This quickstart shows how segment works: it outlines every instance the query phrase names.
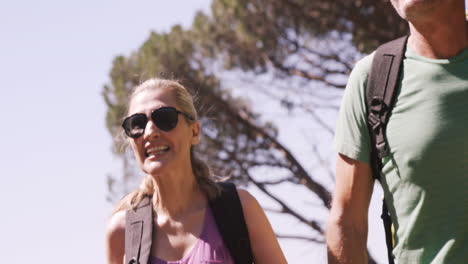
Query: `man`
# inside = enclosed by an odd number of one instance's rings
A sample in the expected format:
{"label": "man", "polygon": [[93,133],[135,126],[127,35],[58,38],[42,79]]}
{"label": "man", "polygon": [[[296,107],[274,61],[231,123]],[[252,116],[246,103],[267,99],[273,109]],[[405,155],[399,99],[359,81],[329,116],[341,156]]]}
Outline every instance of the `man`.
{"label": "man", "polygon": [[[394,246],[393,253],[396,263],[468,263],[468,24],[465,17],[465,0],[391,0],[392,4],[402,18],[408,21],[410,32],[396,93],[396,98],[386,130],[386,140],[390,154],[382,160],[382,186],[394,227]],[[328,263],[368,263],[366,249],[368,226],[368,210],[373,188],[372,170],[370,164],[371,145],[367,127],[367,115],[365,94],[368,76],[374,53],[359,61],[350,76],[343,100],[337,127],[335,142],[339,155],[337,160],[336,185],[327,229]]]}

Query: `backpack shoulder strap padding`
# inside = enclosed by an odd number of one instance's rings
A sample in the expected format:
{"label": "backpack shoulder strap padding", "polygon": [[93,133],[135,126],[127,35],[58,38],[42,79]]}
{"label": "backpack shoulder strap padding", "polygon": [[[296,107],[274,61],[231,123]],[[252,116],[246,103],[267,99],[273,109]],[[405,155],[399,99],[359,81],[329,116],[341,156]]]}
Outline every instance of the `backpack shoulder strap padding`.
{"label": "backpack shoulder strap padding", "polygon": [[236,264],[250,264],[253,262],[253,258],[247,225],[246,225],[241,203],[235,186],[233,183],[223,182],[222,183],[218,183],[222,190],[220,196],[210,201],[210,205],[220,233],[224,242]]}
{"label": "backpack shoulder strap padding", "polygon": [[148,196],[143,199],[135,210],[131,208],[126,211],[125,238],[125,264],[147,264],[149,259],[152,241],[153,217],[151,200]]}
{"label": "backpack shoulder strap padding", "polygon": [[374,55],[371,71],[368,78],[366,94],[366,100],[368,115],[368,125],[373,147],[375,146],[376,155],[380,158],[387,156],[389,152],[388,147],[385,141],[385,130],[390,112],[393,105],[395,91],[398,83],[399,74],[405,50],[406,43],[408,36],[406,36],[381,45],[377,50]]}

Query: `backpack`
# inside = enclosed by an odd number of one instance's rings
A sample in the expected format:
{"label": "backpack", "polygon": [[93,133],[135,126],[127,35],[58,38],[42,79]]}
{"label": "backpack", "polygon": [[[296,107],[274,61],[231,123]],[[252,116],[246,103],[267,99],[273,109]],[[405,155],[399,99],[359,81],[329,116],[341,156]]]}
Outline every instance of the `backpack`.
{"label": "backpack", "polygon": [[[395,98],[395,92],[399,77],[408,35],[381,45],[375,52],[368,81],[366,95],[366,102],[368,115],[367,120],[368,129],[371,141],[371,165],[373,178],[381,181],[380,177],[382,168],[382,158],[386,157],[389,153],[385,134],[387,125],[391,111],[394,105]],[[383,200],[381,219],[383,220],[387,247],[389,264],[395,264],[392,253],[393,245],[392,227],[391,218],[385,200]]]}
{"label": "backpack", "polygon": [[[235,185],[231,183],[223,182],[218,184],[221,188],[221,194],[214,199],[209,201],[209,205],[212,210],[217,226],[225,244],[236,264],[249,264],[253,263],[253,256],[247,229],[239,197]],[[144,264],[148,263],[152,242],[152,232],[156,231],[153,227],[153,216],[151,199],[146,196],[135,210],[131,209],[127,210],[126,215],[125,238],[125,264]]]}

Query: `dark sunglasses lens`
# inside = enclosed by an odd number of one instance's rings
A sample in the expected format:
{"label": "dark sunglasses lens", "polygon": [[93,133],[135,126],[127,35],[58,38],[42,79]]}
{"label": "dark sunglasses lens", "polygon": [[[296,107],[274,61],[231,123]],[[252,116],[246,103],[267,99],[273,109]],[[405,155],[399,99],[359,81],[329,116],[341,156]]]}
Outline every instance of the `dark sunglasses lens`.
{"label": "dark sunglasses lens", "polygon": [[164,131],[169,131],[176,127],[178,119],[178,114],[176,109],[171,107],[162,107],[152,113],[152,119],[156,126],[160,129]]}
{"label": "dark sunglasses lens", "polygon": [[144,114],[137,114],[127,118],[124,122],[124,128],[126,133],[129,137],[136,138],[140,137],[144,132],[148,119],[147,118]]}

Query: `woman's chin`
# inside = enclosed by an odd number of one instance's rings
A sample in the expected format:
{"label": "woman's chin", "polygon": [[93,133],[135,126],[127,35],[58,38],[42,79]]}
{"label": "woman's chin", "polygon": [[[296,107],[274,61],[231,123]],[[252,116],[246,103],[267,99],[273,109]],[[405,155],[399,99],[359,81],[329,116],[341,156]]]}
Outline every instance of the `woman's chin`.
{"label": "woman's chin", "polygon": [[157,162],[152,162],[149,164],[144,164],[143,171],[147,174],[151,175],[155,175],[160,174],[164,172],[164,167],[161,163]]}
{"label": "woman's chin", "polygon": [[168,170],[168,163],[160,159],[153,159],[149,158],[147,159],[146,159],[143,165],[143,170],[146,174],[153,175],[164,174],[164,172]]}

